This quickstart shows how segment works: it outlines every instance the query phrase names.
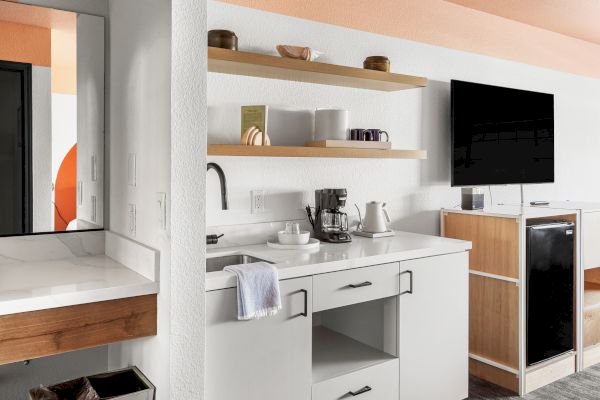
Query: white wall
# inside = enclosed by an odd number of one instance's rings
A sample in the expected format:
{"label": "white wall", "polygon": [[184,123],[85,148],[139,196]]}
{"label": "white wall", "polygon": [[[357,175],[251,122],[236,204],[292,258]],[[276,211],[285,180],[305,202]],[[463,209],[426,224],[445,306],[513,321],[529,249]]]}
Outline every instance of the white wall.
{"label": "white wall", "polygon": [[53,219],[52,194],[52,108],[51,79],[51,70],[47,67],[32,66],[32,139],[33,211],[33,232],[49,232],[54,230]]}
{"label": "white wall", "polygon": [[[165,231],[159,228],[156,192],[166,193],[170,204],[171,106],[170,100],[171,88],[171,2],[167,0],[146,0],[141,7],[139,0],[109,0],[110,33],[110,170],[110,219],[108,228],[160,251],[160,293],[158,297],[158,336],[109,346],[109,368],[137,365],[157,387],[157,400],[169,399],[169,368],[170,246],[169,228]],[[127,180],[127,158],[130,153],[136,154],[137,162],[136,186],[129,186]],[[129,233],[127,209],[130,203],[136,206],[136,230],[135,235]]]}
{"label": "white wall", "polygon": [[172,63],[172,130],[171,134],[172,242],[171,309],[171,399],[200,400],[204,398],[205,322],[205,220],[206,154],[206,4],[204,0],[173,0]]}
{"label": "white wall", "polygon": [[77,95],[54,93],[52,95],[52,132],[55,133],[52,139],[52,181],[56,182],[57,175],[63,160],[67,153],[77,142]]}
{"label": "white wall", "polygon": [[[332,106],[350,109],[352,127],[381,128],[390,132],[394,148],[425,148],[430,155],[427,161],[396,160],[240,158],[208,157],[223,167],[227,176],[231,211],[220,211],[217,175],[208,177],[207,213],[209,226],[296,218],[303,217],[302,206],[314,202],[314,189],[326,187],[344,187],[348,189],[348,205],[378,199],[387,201],[394,228],[433,234],[439,233],[439,208],[456,206],[460,201],[459,189],[450,188],[449,156],[450,136],[450,79],[459,79],[546,92],[555,93],[556,183],[525,186],[526,200],[555,199],[600,200],[600,186],[591,184],[600,166],[597,150],[600,143],[600,81],[503,60],[349,29],[211,1],[208,6],[208,29],[220,28],[234,30],[239,38],[240,49],[275,54],[275,44],[309,45],[326,53],[322,61],[360,67],[366,55],[386,55],[391,59],[392,71],[428,77],[430,81],[426,89],[389,93],[208,73],[209,143],[235,143],[239,140],[240,106],[250,104],[282,105],[299,111]],[[250,193],[252,189],[265,189],[267,213],[263,215],[250,215]],[[517,186],[493,187],[494,201],[519,201],[519,190]],[[268,129],[275,144],[291,130],[282,123]],[[347,207],[348,213],[355,214],[354,208]]]}

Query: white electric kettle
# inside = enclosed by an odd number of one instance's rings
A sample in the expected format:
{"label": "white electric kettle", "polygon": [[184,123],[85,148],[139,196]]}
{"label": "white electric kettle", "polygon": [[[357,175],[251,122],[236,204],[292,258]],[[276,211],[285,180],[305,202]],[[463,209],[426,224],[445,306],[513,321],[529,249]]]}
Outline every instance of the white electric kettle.
{"label": "white electric kettle", "polygon": [[366,232],[373,233],[380,233],[388,231],[387,223],[391,222],[389,216],[385,207],[386,203],[384,202],[371,201],[366,204],[366,208],[365,217],[362,226],[362,230]]}

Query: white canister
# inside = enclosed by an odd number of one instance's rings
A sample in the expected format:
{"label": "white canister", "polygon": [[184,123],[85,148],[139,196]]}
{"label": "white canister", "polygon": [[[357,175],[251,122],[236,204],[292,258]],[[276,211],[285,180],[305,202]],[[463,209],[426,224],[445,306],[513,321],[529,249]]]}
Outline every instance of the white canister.
{"label": "white canister", "polygon": [[315,140],[348,140],[349,122],[349,114],[348,110],[338,109],[317,109],[315,112]]}

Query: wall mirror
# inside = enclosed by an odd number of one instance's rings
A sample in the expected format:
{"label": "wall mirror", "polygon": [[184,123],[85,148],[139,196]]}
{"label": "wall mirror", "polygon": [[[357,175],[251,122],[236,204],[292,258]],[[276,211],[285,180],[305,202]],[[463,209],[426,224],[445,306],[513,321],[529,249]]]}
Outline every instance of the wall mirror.
{"label": "wall mirror", "polygon": [[103,228],[104,188],[104,69],[105,63],[104,18],[100,17],[4,1],[0,2],[0,120],[0,236],[96,229]]}

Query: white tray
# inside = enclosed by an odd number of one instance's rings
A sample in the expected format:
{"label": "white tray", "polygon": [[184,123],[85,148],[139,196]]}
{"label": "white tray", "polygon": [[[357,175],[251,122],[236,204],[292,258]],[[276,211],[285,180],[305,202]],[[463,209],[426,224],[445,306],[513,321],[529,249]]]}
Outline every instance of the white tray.
{"label": "white tray", "polygon": [[307,244],[301,245],[287,245],[281,244],[278,242],[267,241],[267,245],[268,247],[281,250],[307,250],[312,249],[319,248],[320,244],[319,240],[315,238],[311,238]]}
{"label": "white tray", "polygon": [[355,234],[354,235],[366,237],[371,238],[377,238],[393,236],[396,234],[393,230],[389,230],[385,232],[375,233],[357,230],[351,233]]}

